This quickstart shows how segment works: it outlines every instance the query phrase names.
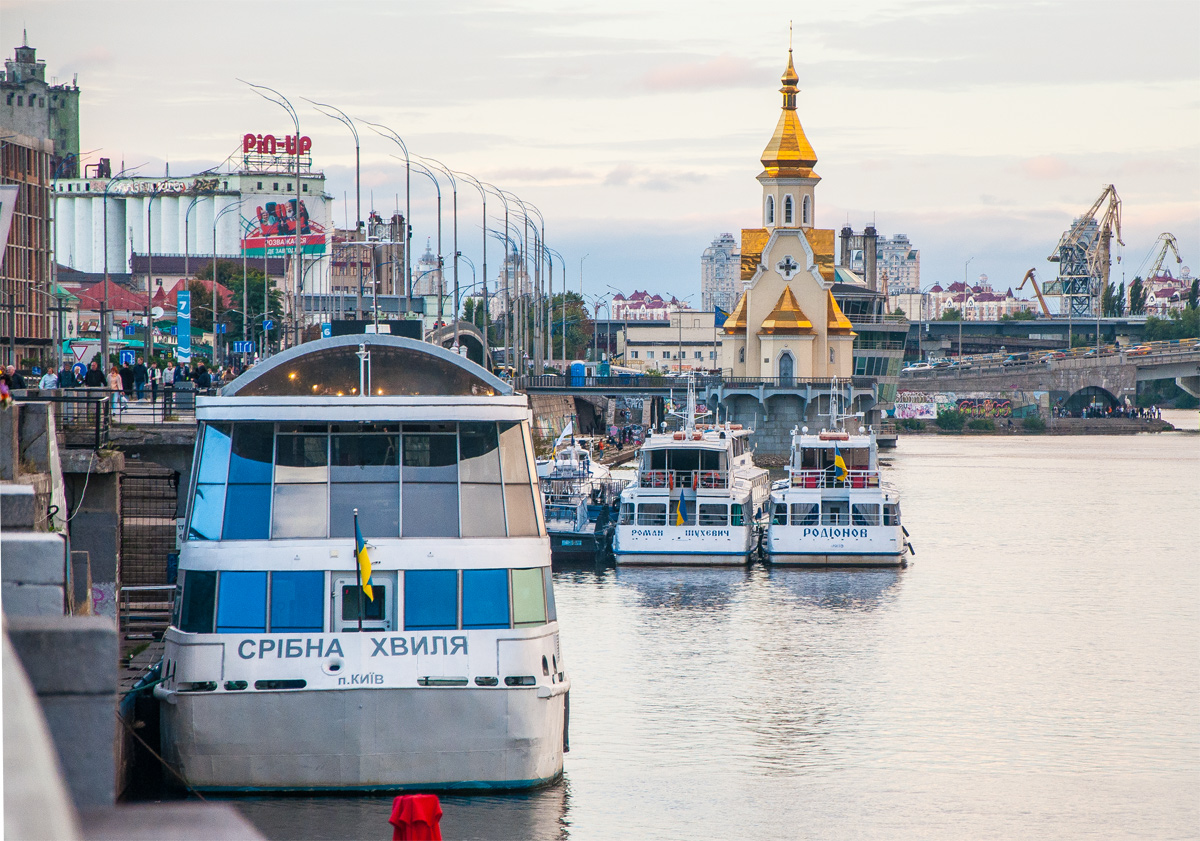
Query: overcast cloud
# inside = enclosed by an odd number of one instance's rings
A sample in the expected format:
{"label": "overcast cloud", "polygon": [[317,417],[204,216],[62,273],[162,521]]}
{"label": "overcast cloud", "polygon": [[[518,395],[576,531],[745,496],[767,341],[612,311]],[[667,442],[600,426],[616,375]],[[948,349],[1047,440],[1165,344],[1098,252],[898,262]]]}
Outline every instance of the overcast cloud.
{"label": "overcast cloud", "polygon": [[[395,2],[73,2],[0,0],[0,44],[10,57],[23,29],[59,82],[80,74],[83,149],[154,170],[170,160],[173,174],[205,169],[232,154],[245,131],[287,133],[286,116],[236,81],[239,77],[278,88],[296,103],[335,202],[334,220],[346,219],[343,196],[353,199],[353,147],[345,128],[310,109],[302,97],[334,103],[357,118],[390,125],[412,149],[515,192],[545,214],[548,244],[563,252],[573,286],[585,253],[588,292],[646,287],[699,300],[699,256],[716,234],[759,224],[758,157],[779,116],[779,76],[786,63],[789,16],[795,16],[795,57],[800,79],[799,115],[819,157],[818,226],[876,224],[882,234],[907,233],[922,253],[922,281],[961,279],[965,260],[1000,286],[1015,285],[1031,265],[1048,278],[1055,267],[1045,261],[1064,228],[1112,182],[1123,198],[1125,248],[1117,271],[1135,272],[1161,230],[1176,234],[1186,263],[1200,269],[1200,4],[1193,2],[866,2],[817,6],[790,2],[593,3]],[[393,210],[404,181],[395,146],[363,130],[363,191],[383,213]],[[481,236],[476,192],[468,187],[460,197],[460,244],[478,265]],[[435,232],[433,193],[426,178],[414,179],[414,233],[420,249]]]}

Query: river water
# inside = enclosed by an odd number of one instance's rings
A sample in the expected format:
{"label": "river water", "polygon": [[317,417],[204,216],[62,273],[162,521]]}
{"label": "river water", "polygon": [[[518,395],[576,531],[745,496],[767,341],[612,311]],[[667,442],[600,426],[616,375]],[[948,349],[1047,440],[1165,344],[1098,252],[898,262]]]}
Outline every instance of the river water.
{"label": "river water", "polygon": [[[813,571],[770,569],[574,569],[555,572],[563,651],[571,677],[571,746],[562,783],[530,795],[443,798],[443,835],[449,839],[574,839],[724,837],[779,839],[1195,838],[1200,824],[1200,434],[1169,433],[1118,437],[906,437],[890,456],[887,479],[898,487],[917,556],[905,571]],[[243,813],[271,838],[386,838],[390,798],[287,797],[236,801]]]}

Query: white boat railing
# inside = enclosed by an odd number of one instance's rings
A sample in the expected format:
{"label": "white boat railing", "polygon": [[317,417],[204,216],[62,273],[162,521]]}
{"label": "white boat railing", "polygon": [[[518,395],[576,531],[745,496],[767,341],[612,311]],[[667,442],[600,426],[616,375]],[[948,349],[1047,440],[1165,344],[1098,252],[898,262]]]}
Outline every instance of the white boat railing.
{"label": "white boat railing", "polygon": [[838,480],[833,469],[819,470],[812,469],[804,470],[796,470],[789,468],[792,487],[799,488],[874,488],[880,486],[880,472],[870,470],[850,470],[845,480]]}
{"label": "white boat railing", "polygon": [[641,472],[639,479],[639,486],[643,488],[667,488],[728,489],[728,476],[725,471],[715,470],[683,471],[679,470],[650,470]]}

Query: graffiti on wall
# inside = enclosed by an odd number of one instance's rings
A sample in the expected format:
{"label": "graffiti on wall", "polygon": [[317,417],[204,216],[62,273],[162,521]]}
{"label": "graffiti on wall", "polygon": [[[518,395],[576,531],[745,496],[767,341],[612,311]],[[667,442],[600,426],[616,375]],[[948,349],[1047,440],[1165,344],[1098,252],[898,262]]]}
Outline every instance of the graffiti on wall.
{"label": "graffiti on wall", "polygon": [[1012,401],[1005,398],[961,398],[956,401],[956,407],[958,411],[970,417],[977,418],[1005,418],[1012,417]]}

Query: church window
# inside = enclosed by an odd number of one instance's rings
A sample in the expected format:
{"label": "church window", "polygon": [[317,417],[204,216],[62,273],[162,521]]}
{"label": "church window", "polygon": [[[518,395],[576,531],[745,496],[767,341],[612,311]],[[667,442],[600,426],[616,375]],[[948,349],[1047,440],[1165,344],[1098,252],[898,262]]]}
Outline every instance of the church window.
{"label": "church window", "polygon": [[811,200],[809,196],[803,196],[802,213],[802,224],[808,225],[811,224]]}
{"label": "church window", "polygon": [[785,196],[784,207],[784,224],[792,224],[793,220],[793,200],[791,195]]}
{"label": "church window", "polygon": [[831,346],[829,353],[829,360],[831,364],[835,363],[835,349]]}
{"label": "church window", "polygon": [[773,196],[767,196],[766,201],[766,225],[773,225],[775,221],[775,215],[774,200]]}
{"label": "church window", "polygon": [[739,349],[738,360],[740,364],[745,362],[745,347]]}

